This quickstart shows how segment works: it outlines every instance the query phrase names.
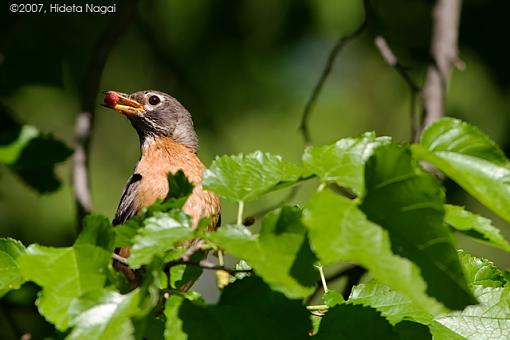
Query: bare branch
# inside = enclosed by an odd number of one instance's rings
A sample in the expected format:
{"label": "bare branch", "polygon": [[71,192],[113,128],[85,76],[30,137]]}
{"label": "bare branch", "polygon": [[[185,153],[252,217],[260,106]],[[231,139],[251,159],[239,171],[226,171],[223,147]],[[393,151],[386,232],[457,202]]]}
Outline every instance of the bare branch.
{"label": "bare branch", "polygon": [[411,131],[411,142],[416,142],[420,132],[420,119],[416,107],[416,98],[420,91],[419,85],[415,82],[406,69],[399,61],[387,43],[384,37],[380,36],[376,36],[374,40],[375,44],[385,61],[396,70],[399,75],[406,83],[410,92],[410,109]]}
{"label": "bare branch", "polygon": [[363,0],[364,10],[365,12],[363,21],[355,30],[348,34],[339,38],[329,54],[327,61],[318,81],[312,91],[303,111],[299,129],[303,137],[303,139],[306,145],[311,145],[311,138],[308,126],[309,117],[326,80],[331,72],[335,61],[338,55],[346,45],[348,43],[360,35],[364,30],[368,24],[369,10],[369,0]]}
{"label": "bare branch", "polygon": [[81,230],[82,220],[85,215],[91,212],[92,208],[88,168],[89,164],[89,151],[93,128],[96,103],[96,98],[99,88],[102,72],[108,56],[112,48],[118,39],[127,28],[135,12],[137,0],[123,1],[123,3],[118,14],[113,20],[111,25],[101,38],[96,46],[92,59],[86,74],[87,76],[82,85],[80,102],[81,110],[77,115],[75,126],[75,150],[72,161],[71,175],[75,201],[78,226],[78,231]]}
{"label": "bare branch", "polygon": [[445,97],[448,79],[451,69],[457,62],[458,49],[457,45],[461,6],[461,0],[437,0],[433,12],[433,22],[431,48],[431,62],[427,70],[425,83],[422,95],[424,104],[424,128],[440,118],[444,115]]}

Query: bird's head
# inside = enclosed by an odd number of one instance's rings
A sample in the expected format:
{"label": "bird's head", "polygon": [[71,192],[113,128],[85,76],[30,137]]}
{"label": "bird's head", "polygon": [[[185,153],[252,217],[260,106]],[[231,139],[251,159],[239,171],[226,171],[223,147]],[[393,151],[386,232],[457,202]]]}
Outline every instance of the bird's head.
{"label": "bird's head", "polygon": [[167,137],[171,138],[176,142],[184,145],[196,152],[198,148],[198,139],[194,129],[191,114],[174,98],[166,93],[150,90],[127,94],[115,91],[105,91],[104,106],[115,110],[122,113],[128,118],[140,137],[142,147],[145,143],[149,143],[162,137]]}

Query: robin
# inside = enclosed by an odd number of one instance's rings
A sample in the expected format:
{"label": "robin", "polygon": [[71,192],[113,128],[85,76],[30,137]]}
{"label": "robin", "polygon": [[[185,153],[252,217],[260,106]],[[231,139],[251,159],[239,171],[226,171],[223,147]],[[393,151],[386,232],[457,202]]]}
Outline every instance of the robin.
{"label": "robin", "polygon": [[[105,92],[104,102],[106,106],[125,115],[129,120],[139,136],[141,156],[124,190],[113,221],[114,225],[121,224],[138,213],[145,207],[149,206],[158,199],[165,198],[170,190],[167,178],[167,173],[175,173],[180,169],[194,185],[193,191],[183,207],[183,211],[192,217],[194,227],[204,217],[211,217],[211,223],[207,229],[214,230],[220,223],[220,205],[219,198],[213,193],[204,190],[201,185],[202,177],[205,167],[197,156],[198,146],[198,138],[193,125],[191,114],[173,97],[163,92],[148,90],[129,94],[113,91]],[[118,254],[126,259],[129,255],[129,249],[121,248]]]}

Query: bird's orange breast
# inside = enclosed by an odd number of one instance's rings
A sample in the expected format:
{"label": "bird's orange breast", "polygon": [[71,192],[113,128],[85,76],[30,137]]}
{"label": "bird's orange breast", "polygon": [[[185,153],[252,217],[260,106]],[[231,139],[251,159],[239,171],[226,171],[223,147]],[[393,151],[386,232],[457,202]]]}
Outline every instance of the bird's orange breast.
{"label": "bird's orange breast", "polygon": [[220,204],[219,199],[215,194],[202,189],[201,183],[203,174],[205,167],[196,154],[186,146],[177,143],[169,138],[159,138],[148,145],[142,147],[142,156],[136,168],[135,172],[142,176],[136,195],[136,208],[137,213],[143,208],[153,203],[159,198],[163,199],[172,188],[168,187],[167,173],[175,173],[182,168],[187,177],[195,186],[191,195],[188,199],[183,208],[184,212],[192,216],[195,227],[202,217],[212,217],[212,222],[209,229],[214,229],[219,215]]}

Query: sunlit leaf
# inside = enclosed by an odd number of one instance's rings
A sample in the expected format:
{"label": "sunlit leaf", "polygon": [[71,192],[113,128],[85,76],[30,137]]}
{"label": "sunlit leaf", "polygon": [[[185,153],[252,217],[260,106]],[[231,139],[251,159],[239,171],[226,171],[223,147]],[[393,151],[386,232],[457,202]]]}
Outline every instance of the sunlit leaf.
{"label": "sunlit leaf", "polygon": [[480,285],[484,287],[503,287],[507,282],[502,271],[495,266],[491,261],[476,257],[464,251],[459,251],[459,255],[467,280],[472,285]]}
{"label": "sunlit leaf", "polygon": [[166,252],[174,247],[180,242],[192,238],[193,234],[191,218],[182,211],[174,209],[169,212],[157,212],[151,217],[144,220],[144,228],[139,229],[137,234],[134,238],[134,242],[129,259],[129,264],[134,268],[138,268],[142,265],[150,262],[154,256],[158,255],[162,258]]}
{"label": "sunlit leaf", "polygon": [[246,227],[237,225],[229,225],[219,228],[217,232],[210,234],[208,238],[226,250],[226,252],[246,261],[263,280],[270,285],[272,289],[283,293],[290,298],[305,297],[313,292],[318,278],[317,272],[313,266],[316,259],[308,244],[305,227],[301,224],[301,210],[296,207],[286,207],[274,211],[265,216],[262,223],[262,227],[258,236],[253,236]]}
{"label": "sunlit leaf", "polygon": [[68,326],[68,307],[72,300],[80,296],[86,292],[102,288],[105,283],[108,266],[111,262],[112,249],[107,247],[113,244],[113,232],[110,227],[104,223],[96,224],[91,223],[85,225],[84,231],[72,247],[60,248],[46,247],[38,245],[32,245],[27,248],[26,253],[21,255],[18,260],[22,275],[28,280],[33,281],[43,288],[36,302],[40,313],[60,330],[65,330]]}
{"label": "sunlit leaf", "polygon": [[397,254],[411,260],[419,266],[421,274],[427,284],[427,293],[452,309],[462,309],[467,305],[476,303],[467,285],[450,232],[444,223],[444,192],[438,181],[430,174],[421,169],[412,159],[410,150],[403,146],[390,145],[377,148],[367,163],[365,172],[366,194],[361,205],[362,209],[370,220],[387,230],[391,241],[392,250]]}
{"label": "sunlit leaf", "polygon": [[335,194],[327,189],[316,194],[310,199],[303,213],[303,220],[309,231],[311,246],[323,265],[343,261],[357,263],[368,269],[373,277],[405,295],[420,305],[427,311],[433,314],[440,310],[440,306],[431,298],[426,295],[426,285],[420,274],[418,267],[409,260],[393,254],[387,232],[379,226],[367,220],[363,213],[359,209],[355,202]]}
{"label": "sunlit leaf", "polygon": [[475,286],[474,293],[480,303],[479,305],[469,306],[462,311],[449,313],[435,318],[436,321],[458,335],[470,339],[510,339],[510,287],[491,287]]}
{"label": "sunlit leaf", "polygon": [[97,339],[100,340],[123,340],[134,339],[134,328],[130,318],[139,313],[138,304],[140,297],[140,290],[135,290],[125,295],[113,291],[103,290],[95,290],[87,293],[74,301],[69,308],[70,325],[74,328],[66,339],[79,340]]}
{"label": "sunlit leaf", "polygon": [[389,320],[391,324],[397,324],[404,320],[411,320],[425,324],[432,322],[432,316],[428,313],[419,305],[412,302],[413,301],[401,293],[391,289],[391,288],[374,280],[367,283],[361,284],[354,286],[348,301],[355,304],[360,304],[377,309],[385,318]]}
{"label": "sunlit leaf", "polygon": [[510,220],[510,171],[510,163],[496,144],[478,129],[462,121],[450,118],[444,118],[431,125],[423,132],[420,145],[413,145],[413,154],[419,159],[429,162],[447,175],[482,203],[509,222]]}
{"label": "sunlit leaf", "polygon": [[341,186],[349,187],[359,195],[364,191],[364,175],[365,163],[372,153],[375,148],[381,145],[387,144],[392,140],[388,137],[377,137],[373,133],[366,133],[360,137],[356,138],[345,138],[338,141],[334,144],[319,146],[313,146],[306,149],[303,158],[303,162],[305,170],[315,174],[321,178],[321,180],[334,182]]}
{"label": "sunlit leaf", "polygon": [[295,165],[284,160],[279,156],[274,155],[258,151],[247,155],[242,154],[229,156],[222,156],[215,159],[210,168],[206,170],[204,174],[203,185],[205,189],[213,191],[221,196],[232,200],[241,201],[245,201],[252,200],[263,194],[281,187],[286,184],[290,184],[299,180],[302,174],[302,170]]}
{"label": "sunlit leaf", "polygon": [[11,290],[19,288],[25,280],[21,274],[18,263],[18,257],[25,252],[25,248],[21,242],[10,238],[2,238],[0,241],[0,297],[1,297]]}
{"label": "sunlit leaf", "polygon": [[457,230],[476,239],[480,240],[489,245],[508,251],[510,251],[510,245],[506,239],[501,234],[499,229],[493,226],[491,220],[488,219],[468,211],[462,207],[451,205],[445,205],[445,222]]}

